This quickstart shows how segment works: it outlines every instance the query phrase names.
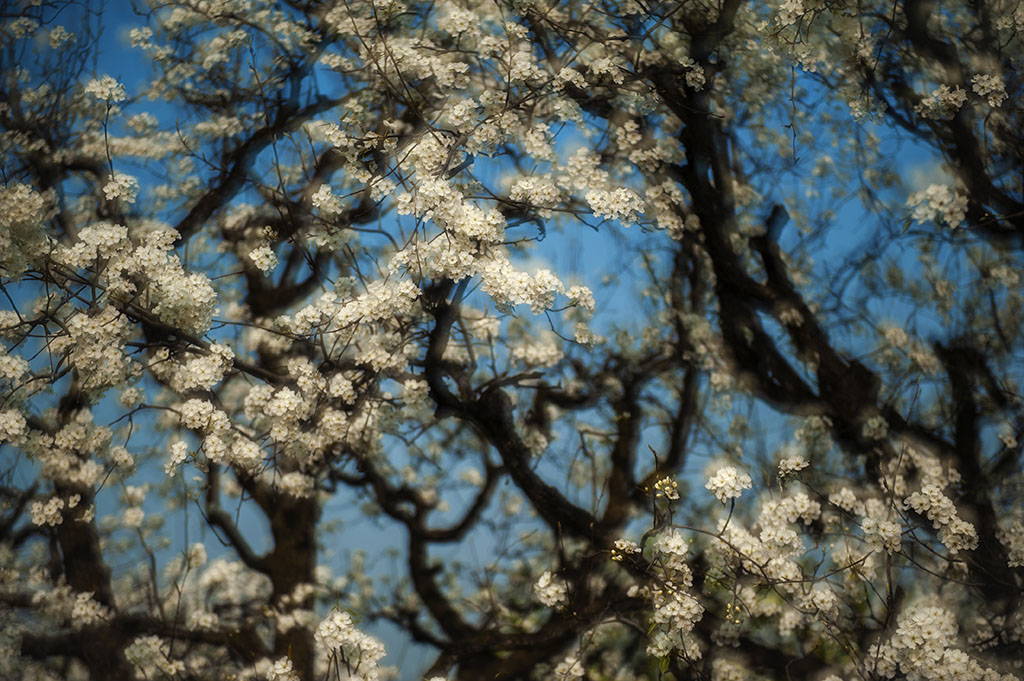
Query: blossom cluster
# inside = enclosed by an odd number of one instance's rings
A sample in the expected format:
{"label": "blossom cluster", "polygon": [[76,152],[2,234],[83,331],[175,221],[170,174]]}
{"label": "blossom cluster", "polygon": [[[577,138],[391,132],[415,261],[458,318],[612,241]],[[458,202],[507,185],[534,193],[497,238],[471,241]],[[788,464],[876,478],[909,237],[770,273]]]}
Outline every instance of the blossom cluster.
{"label": "blossom cluster", "polygon": [[780,459],[778,467],[780,477],[785,477],[796,473],[808,467],[809,463],[802,456],[796,455],[797,456],[788,457]]}
{"label": "blossom cluster", "polygon": [[953,553],[977,548],[978,542],[977,532],[972,524],[958,517],[955,506],[938,485],[930,484],[906,498],[905,505],[918,513],[925,514],[939,533],[940,541]]}
{"label": "blossom cluster", "polygon": [[678,531],[663,531],[656,539],[653,566],[657,574],[656,586],[645,590],[651,602],[651,634],[647,646],[648,655],[664,658],[676,651],[686,660],[698,660],[702,655],[697,639],[691,632],[704,615],[705,608],[691,590],[693,583],[692,572],[686,562],[689,544]]}
{"label": "blossom cluster", "polygon": [[748,474],[732,466],[723,466],[716,471],[705,484],[705,488],[711,491],[717,499],[723,503],[740,497],[743,491],[752,487],[752,480]]}
{"label": "blossom cluster", "polygon": [[1004,80],[996,75],[977,74],[971,77],[972,88],[976,94],[985,98],[990,107],[995,108],[1000,107],[1007,97]]}
{"label": "blossom cluster", "polygon": [[565,604],[567,600],[567,585],[565,581],[559,577],[553,576],[550,571],[545,571],[539,578],[534,586],[534,591],[541,603],[548,607],[555,608]]}
{"label": "blossom cluster", "polygon": [[350,614],[346,612],[335,609],[317,626],[314,636],[315,643],[329,656],[338,658],[338,666],[347,669],[352,679],[363,681],[376,681],[380,674],[378,663],[385,654],[384,646],[375,638],[359,631],[355,626]]}
{"label": "blossom cluster", "polygon": [[186,668],[183,662],[170,656],[170,644],[159,637],[150,635],[136,637],[124,650],[125,658],[134,666],[136,679],[145,679],[156,670],[169,677],[184,673]]}
{"label": "blossom cluster", "polygon": [[123,85],[110,75],[105,75],[101,77],[93,79],[85,85],[85,93],[90,94],[98,99],[113,103],[121,102],[127,100],[127,93]]}
{"label": "blossom cluster", "polygon": [[987,669],[976,659],[958,647],[959,628],[954,615],[950,610],[927,600],[921,600],[911,604],[898,615],[896,632],[887,640],[873,645],[868,654],[879,674],[885,678],[893,678],[900,674],[914,681],[963,679],[969,681],[1016,681],[1017,677],[1011,674],[1001,674],[993,669]]}
{"label": "blossom cluster", "polygon": [[103,188],[104,195],[107,200],[119,200],[128,204],[135,202],[139,191],[139,184],[137,178],[121,173],[116,173]]}
{"label": "blossom cluster", "polygon": [[968,205],[967,196],[946,185],[931,184],[928,188],[913,194],[908,198],[907,205],[914,208],[912,216],[915,222],[933,221],[942,223],[953,228],[959,227],[963,222],[966,215]]}
{"label": "blossom cluster", "polygon": [[76,592],[69,586],[65,584],[59,584],[49,589],[45,589],[34,592],[32,596],[33,604],[43,610],[47,615],[56,619],[69,621],[72,627],[77,630],[84,629],[110,618],[111,614],[110,610],[95,600],[92,592]]}
{"label": "blossom cluster", "polygon": [[922,99],[916,107],[916,111],[924,118],[933,119],[946,119],[950,118],[967,102],[968,96],[966,91],[956,85],[952,87],[943,84]]}

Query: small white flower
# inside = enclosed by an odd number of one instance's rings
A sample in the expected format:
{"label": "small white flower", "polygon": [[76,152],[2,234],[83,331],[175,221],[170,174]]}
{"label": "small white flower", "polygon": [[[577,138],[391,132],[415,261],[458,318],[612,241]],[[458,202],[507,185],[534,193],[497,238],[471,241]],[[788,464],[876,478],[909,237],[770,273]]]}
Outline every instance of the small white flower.
{"label": "small white flower", "polygon": [[109,75],[105,75],[100,78],[92,79],[85,87],[85,92],[94,96],[98,99],[110,102],[120,102],[127,99],[127,94],[124,86],[115,79]]}
{"label": "small white flower", "polygon": [[326,183],[321,185],[311,198],[313,206],[319,208],[321,213],[326,216],[332,216],[341,212],[341,207],[337,197],[333,193],[330,186]]}
{"label": "small white flower", "polygon": [[538,580],[534,587],[534,590],[539,599],[545,606],[554,607],[564,604],[567,598],[567,587],[565,581],[557,577],[553,577],[551,571],[545,571]]}
{"label": "small white flower", "polygon": [[658,536],[656,544],[658,550],[662,553],[681,557],[686,555],[689,547],[684,537],[680,532],[674,530],[669,532],[664,532]]}
{"label": "small white flower", "polygon": [[195,543],[189,547],[186,556],[186,561],[189,568],[197,568],[203,565],[207,560],[207,552],[203,543]]}
{"label": "small white flower", "polygon": [[968,96],[966,91],[957,86],[951,88],[947,85],[941,85],[924,98],[915,106],[915,110],[925,119],[951,119],[961,107],[967,102]]}
{"label": "small white flower", "polygon": [[862,427],[862,434],[865,438],[873,440],[880,440],[885,438],[888,433],[888,425],[885,419],[881,416],[875,415],[866,420]]}
{"label": "small white flower", "polygon": [[978,74],[971,77],[972,88],[976,94],[985,97],[990,107],[996,108],[1000,106],[1007,97],[1003,80],[997,76]]}
{"label": "small white flower", "polygon": [[144,517],[144,512],[141,508],[135,507],[129,507],[123,513],[123,525],[128,528],[136,528],[141,527]]}
{"label": "small white flower", "polygon": [[183,441],[179,441],[171,445],[171,451],[167,461],[164,467],[165,474],[169,476],[173,474],[176,469],[186,460],[188,453],[188,444]]}
{"label": "small white flower", "polygon": [[730,499],[734,499],[740,497],[744,489],[750,489],[753,481],[749,475],[730,465],[719,469],[706,483],[705,488],[709,490],[723,503]]}
{"label": "small white flower", "polygon": [[275,661],[271,668],[267,671],[267,677],[268,681],[299,681],[299,677],[295,674],[291,660],[285,656]]}
{"label": "small white flower", "polygon": [[596,217],[621,221],[626,226],[636,222],[644,209],[643,199],[635,192],[630,189],[620,187],[612,191],[602,190],[592,190],[586,193],[585,198]]}
{"label": "small white flower", "polygon": [[589,312],[595,311],[595,300],[592,291],[586,286],[575,285],[570,287],[566,293],[571,305],[581,307]]}
{"label": "small white flower", "polygon": [[560,662],[556,667],[554,671],[556,681],[571,681],[582,678],[585,673],[583,666],[576,657],[570,655]]}
{"label": "small white flower", "polygon": [[948,186],[933,184],[926,189],[913,194],[908,198],[907,205],[913,208],[912,219],[918,223],[930,221],[943,223],[950,227],[955,228],[961,225],[965,218],[968,206],[968,197]]}
{"label": "small white flower", "polygon": [[30,514],[33,524],[38,526],[47,525],[51,527],[61,524],[63,520],[62,511],[64,507],[64,501],[60,497],[54,496],[49,499],[44,505],[42,502],[34,502],[30,508]]}
{"label": "small white flower", "polygon": [[64,43],[75,40],[74,34],[69,32],[62,26],[58,25],[51,29],[48,36],[49,40],[49,44],[52,49],[59,49]]}
{"label": "small white flower", "polygon": [[780,460],[778,465],[780,477],[785,477],[804,469],[810,465],[802,456],[797,455],[790,457],[784,458]]}
{"label": "small white flower", "polygon": [[268,246],[264,245],[249,252],[248,256],[255,266],[268,276],[278,264],[279,262],[277,257],[273,250]]}
{"label": "small white flower", "polygon": [[11,22],[4,27],[9,32],[16,38],[22,38],[33,35],[38,30],[39,26],[38,22],[31,18],[27,17],[21,17]]}
{"label": "small white flower", "polygon": [[137,197],[139,189],[139,185],[138,181],[135,177],[121,173],[117,173],[111,179],[103,188],[104,193],[107,200],[113,200],[118,199],[126,203],[134,203]]}

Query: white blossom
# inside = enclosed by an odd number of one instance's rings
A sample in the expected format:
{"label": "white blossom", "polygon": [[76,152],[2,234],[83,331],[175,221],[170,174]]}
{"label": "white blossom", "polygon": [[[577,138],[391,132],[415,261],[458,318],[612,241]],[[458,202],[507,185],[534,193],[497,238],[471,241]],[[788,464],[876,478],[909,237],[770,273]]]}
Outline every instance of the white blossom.
{"label": "white blossom", "polygon": [[330,656],[338,656],[341,668],[345,668],[365,681],[376,681],[381,673],[377,663],[385,654],[384,646],[380,641],[357,630],[349,613],[335,609],[317,626],[314,636],[317,645]]}
{"label": "white blossom", "polygon": [[553,576],[550,571],[545,571],[540,577],[534,586],[534,591],[541,603],[548,607],[556,608],[564,604],[567,600],[567,586],[564,580],[558,577]]}
{"label": "white blossom", "polygon": [[248,257],[253,264],[267,275],[271,273],[278,264],[278,258],[272,249],[269,246],[265,245],[252,250],[248,253]]}
{"label": "white blossom", "polygon": [[41,502],[33,502],[30,508],[31,521],[38,526],[46,525],[53,527],[63,522],[63,515],[62,511],[65,505],[64,500],[59,497],[55,496],[47,500],[45,504]]}
{"label": "white blossom", "polygon": [[917,104],[915,109],[923,118],[934,119],[949,119],[967,102],[968,96],[966,92],[958,86],[950,87],[944,84],[939,86]]}
{"label": "white blossom", "polygon": [[104,195],[109,200],[118,200],[129,204],[135,202],[139,191],[139,184],[137,178],[123,173],[117,173],[112,176],[110,180],[103,188]]}
{"label": "white blossom", "polygon": [[127,100],[127,94],[124,86],[111,76],[106,75],[92,80],[85,86],[85,94],[90,94],[98,99],[115,103]]}
{"label": "white blossom", "polygon": [[731,499],[739,498],[743,490],[752,488],[753,482],[749,475],[731,466],[722,466],[708,481],[704,487],[713,493],[717,499],[723,503]]}
{"label": "white blossom", "polygon": [[965,219],[968,205],[966,196],[945,185],[932,184],[926,189],[912,194],[907,201],[907,205],[913,207],[913,220],[917,222],[936,221],[953,228],[959,227]]}
{"label": "white blossom", "polygon": [[976,74],[971,79],[972,87],[975,93],[982,97],[986,98],[988,105],[993,108],[1000,107],[1007,97],[1005,86],[1002,78],[994,75]]}

